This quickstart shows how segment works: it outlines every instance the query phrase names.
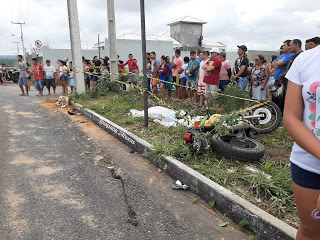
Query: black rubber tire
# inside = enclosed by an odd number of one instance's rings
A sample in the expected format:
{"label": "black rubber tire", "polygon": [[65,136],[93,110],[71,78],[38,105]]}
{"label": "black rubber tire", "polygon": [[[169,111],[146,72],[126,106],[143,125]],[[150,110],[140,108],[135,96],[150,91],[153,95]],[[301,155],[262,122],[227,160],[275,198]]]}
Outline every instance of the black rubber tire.
{"label": "black rubber tire", "polygon": [[[280,125],[282,121],[282,114],[280,108],[273,102],[269,102],[265,104],[268,105],[273,109],[272,113],[275,117],[276,118],[274,122],[271,126],[264,128],[260,127],[256,125],[253,119],[249,121],[263,134],[267,134],[277,129]],[[266,105],[263,105],[263,106],[255,108],[251,111],[253,112],[258,109],[261,108],[262,108]],[[257,105],[257,103],[253,103],[249,106],[252,107],[255,105]]]}
{"label": "black rubber tire", "polygon": [[255,146],[252,148],[236,146],[231,143],[230,143],[229,139],[234,138],[235,140],[235,136],[229,136],[218,137],[216,134],[212,136],[211,142],[211,146],[213,150],[213,151],[217,152],[223,156],[241,161],[245,161],[254,162],[259,160],[263,157],[265,152],[264,147],[260,142],[251,138],[247,138],[246,141],[251,144],[249,145]]}

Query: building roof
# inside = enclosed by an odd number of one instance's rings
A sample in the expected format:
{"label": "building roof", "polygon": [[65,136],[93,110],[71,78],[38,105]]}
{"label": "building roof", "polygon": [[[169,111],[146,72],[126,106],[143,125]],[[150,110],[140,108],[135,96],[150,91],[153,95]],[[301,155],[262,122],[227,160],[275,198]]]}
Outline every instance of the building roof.
{"label": "building roof", "polygon": [[211,48],[215,47],[222,48],[226,48],[227,46],[226,44],[219,42],[212,42],[208,40],[203,40],[202,42],[202,46],[206,48]]}
{"label": "building roof", "polygon": [[208,23],[204,21],[190,16],[186,16],[182,17],[168,24],[168,26],[169,26],[182,22],[191,23],[202,24],[206,24]]}

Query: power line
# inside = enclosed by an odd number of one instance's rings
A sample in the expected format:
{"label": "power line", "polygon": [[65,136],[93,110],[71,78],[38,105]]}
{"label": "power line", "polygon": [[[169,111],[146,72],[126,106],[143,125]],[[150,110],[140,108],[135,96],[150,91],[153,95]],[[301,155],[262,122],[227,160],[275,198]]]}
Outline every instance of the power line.
{"label": "power line", "polygon": [[29,1],[27,7],[27,9],[25,17],[25,23],[27,21],[29,10],[30,0]]}
{"label": "power line", "polygon": [[19,8],[18,15],[18,22],[20,18],[20,0],[19,1],[19,6],[18,10]]}

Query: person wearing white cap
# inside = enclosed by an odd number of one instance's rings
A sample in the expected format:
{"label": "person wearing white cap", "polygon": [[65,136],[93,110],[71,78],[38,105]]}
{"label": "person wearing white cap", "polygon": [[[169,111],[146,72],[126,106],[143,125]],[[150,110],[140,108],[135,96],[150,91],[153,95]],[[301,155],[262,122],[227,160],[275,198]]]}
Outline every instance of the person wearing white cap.
{"label": "person wearing white cap", "polygon": [[220,54],[220,50],[216,47],[211,49],[211,57],[203,67],[203,68],[206,72],[204,79],[205,87],[205,91],[206,91],[205,95],[207,103],[209,103],[209,98],[214,95],[214,92],[217,92],[219,88],[220,80],[220,69],[221,71],[222,62],[219,56]]}

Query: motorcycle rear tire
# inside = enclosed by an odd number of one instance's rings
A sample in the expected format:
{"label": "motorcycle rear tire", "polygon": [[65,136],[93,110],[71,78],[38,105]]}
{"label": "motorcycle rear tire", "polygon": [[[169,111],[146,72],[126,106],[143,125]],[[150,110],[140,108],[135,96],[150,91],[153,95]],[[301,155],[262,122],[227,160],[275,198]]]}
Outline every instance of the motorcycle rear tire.
{"label": "motorcycle rear tire", "polygon": [[264,147],[261,143],[254,139],[248,137],[244,140],[241,141],[236,138],[236,136],[230,136],[230,135],[219,137],[217,135],[213,135],[211,141],[211,146],[213,150],[223,156],[237,160],[242,161],[254,162],[259,160],[263,157],[265,152]]}

